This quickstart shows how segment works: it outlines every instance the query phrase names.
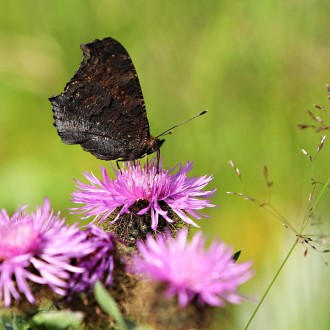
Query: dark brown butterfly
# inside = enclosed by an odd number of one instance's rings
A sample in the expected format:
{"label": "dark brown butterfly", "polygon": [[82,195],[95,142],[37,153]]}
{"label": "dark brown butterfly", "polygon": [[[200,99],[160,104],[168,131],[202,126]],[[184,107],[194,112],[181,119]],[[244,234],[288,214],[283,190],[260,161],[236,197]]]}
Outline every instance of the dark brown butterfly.
{"label": "dark brown butterfly", "polygon": [[142,93],[138,78],[133,64],[127,52],[121,44],[109,37],[104,39],[81,45],[83,53],[83,59],[74,76],[65,87],[64,92],[49,99],[53,107],[55,126],[63,142],[67,144],[80,144],[84,150],[103,160],[116,160],[121,161],[134,160],[157,151],[159,156],[159,149],[165,140],[158,137],[169,132],[171,128],[157,137],[150,136],[149,125]]}

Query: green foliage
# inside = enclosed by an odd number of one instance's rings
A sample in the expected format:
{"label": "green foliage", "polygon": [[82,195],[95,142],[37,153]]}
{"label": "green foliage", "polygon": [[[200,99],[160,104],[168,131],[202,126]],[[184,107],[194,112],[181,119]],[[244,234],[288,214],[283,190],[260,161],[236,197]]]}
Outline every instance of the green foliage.
{"label": "green foliage", "polygon": [[81,329],[81,323],[83,319],[83,314],[80,312],[75,312],[68,310],[61,310],[63,311],[40,312],[33,316],[30,320],[24,319],[14,314],[10,317],[9,317],[3,313],[1,315],[1,321],[2,329],[9,330],[24,330],[35,329],[64,330],[70,329],[71,330],[77,330]]}
{"label": "green foliage", "polygon": [[112,317],[116,322],[121,330],[152,330],[149,327],[139,326],[132,322],[123,318],[119,309],[115,301],[109,293],[101,283],[97,282],[95,285],[95,289],[94,292],[96,300],[102,309]]}
{"label": "green foliage", "polygon": [[100,282],[95,283],[95,289],[94,291],[95,297],[98,303],[104,311],[110,315],[115,320],[122,330],[127,330],[128,328],[123,319],[120,311],[115,301]]}
{"label": "green foliage", "polygon": [[83,319],[83,313],[79,312],[75,312],[68,310],[61,310],[63,311],[51,312],[45,312],[39,313],[33,317],[31,323],[33,327],[39,326],[42,330],[43,328],[55,330],[66,329],[81,329],[80,325]]}
{"label": "green foliage", "polygon": [[14,317],[10,318],[2,313],[1,312],[1,316],[0,325],[2,326],[1,329],[8,330],[26,330],[30,329],[30,325],[25,320],[18,316],[14,315],[12,316]]}

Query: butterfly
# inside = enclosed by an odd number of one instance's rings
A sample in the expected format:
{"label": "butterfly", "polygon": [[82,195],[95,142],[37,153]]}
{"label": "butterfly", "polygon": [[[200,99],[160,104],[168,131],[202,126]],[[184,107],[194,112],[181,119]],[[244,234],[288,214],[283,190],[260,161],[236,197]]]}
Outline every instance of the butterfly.
{"label": "butterfly", "polygon": [[66,85],[63,93],[49,98],[53,108],[54,125],[62,141],[67,144],[80,144],[82,148],[101,160],[115,160],[122,161],[132,161],[153,153],[157,151],[159,156],[159,150],[165,140],[150,136],[149,125],[142,93],[137,74],[131,59],[124,47],[117,41],[112,38],[108,37],[102,40],[95,40],[80,46],[83,53],[83,59],[78,69],[71,80]]}

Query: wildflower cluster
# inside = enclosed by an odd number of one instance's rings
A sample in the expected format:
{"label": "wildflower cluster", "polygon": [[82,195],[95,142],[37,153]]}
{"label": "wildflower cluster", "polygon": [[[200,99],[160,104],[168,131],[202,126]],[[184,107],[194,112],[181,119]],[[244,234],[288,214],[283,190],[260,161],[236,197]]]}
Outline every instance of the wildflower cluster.
{"label": "wildflower cluster", "polygon": [[[98,228],[90,227],[85,231],[80,230],[77,225],[66,225],[59,213],[55,215],[51,209],[49,200],[45,199],[43,205],[37,208],[35,213],[27,213],[26,206],[20,208],[10,217],[4,209],[0,214],[0,298],[6,308],[12,304],[12,298],[18,301],[22,293],[31,304],[36,302],[32,288],[33,284],[44,285],[60,296],[64,296],[73,289],[80,291],[82,287],[86,290],[93,288],[95,278],[100,279],[106,274],[111,275],[113,267],[113,260],[112,253],[113,247],[112,238],[107,238],[107,243],[103,245],[103,249],[99,259],[104,260],[102,264],[95,268],[95,272],[91,274],[89,270],[95,256],[99,257],[99,252],[102,241],[94,239],[89,239],[89,232],[94,233],[94,237],[98,235]],[[80,280],[78,284],[72,285],[78,277]],[[106,232],[101,235],[107,236]],[[108,279],[105,283],[110,284]],[[89,258],[93,260],[88,263]]]}
{"label": "wildflower cluster", "polygon": [[[22,207],[10,217],[4,209],[0,214],[0,235],[4,238],[0,243],[0,299],[5,307],[9,307],[23,295],[29,303],[34,304],[40,300],[36,286],[40,284],[59,297],[58,304],[64,301],[71,302],[73,307],[77,305],[75,299],[81,295],[90,296],[96,282],[100,281],[110,290],[121,307],[130,310],[130,304],[134,299],[134,283],[148,281],[158,284],[157,292],[164,292],[163,299],[175,299],[179,308],[207,306],[224,306],[225,302],[237,304],[243,300],[237,291],[239,286],[251,278],[250,263],[237,264],[233,257],[233,249],[216,240],[207,250],[202,232],[197,232],[189,242],[188,237],[188,229],[190,225],[197,227],[195,220],[206,216],[199,211],[205,208],[215,206],[207,199],[214,194],[215,189],[204,190],[213,176],[191,177],[187,176],[193,167],[191,162],[168,170],[161,167],[154,159],[150,163],[126,163],[120,171],[114,169],[115,178],[111,179],[105,168],[101,168],[102,179],[98,179],[94,174],[84,174],[89,183],[77,182],[77,189],[73,194],[73,202],[79,205],[71,211],[75,214],[84,214],[85,218],[93,217],[100,225],[90,224],[83,230],[76,225],[66,225],[60,214],[54,214],[47,199],[34,213],[27,212],[26,207]],[[131,306],[130,317],[138,319]],[[122,292],[131,292],[124,300]],[[129,279],[130,285],[121,285]],[[115,230],[121,225],[122,231]],[[194,310],[194,314],[198,315],[198,309]],[[143,292],[139,299],[143,301]],[[120,234],[126,229],[125,235]],[[119,295],[118,288],[122,291]]]}

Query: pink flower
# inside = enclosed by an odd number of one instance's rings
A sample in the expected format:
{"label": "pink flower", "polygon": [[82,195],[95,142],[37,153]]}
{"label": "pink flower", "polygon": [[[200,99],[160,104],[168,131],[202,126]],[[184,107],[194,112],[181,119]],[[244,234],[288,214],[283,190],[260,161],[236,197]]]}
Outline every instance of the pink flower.
{"label": "pink flower", "polygon": [[199,219],[204,216],[198,211],[206,207],[215,207],[204,197],[209,197],[213,194],[215,190],[211,190],[203,191],[203,189],[213,178],[212,176],[192,177],[187,177],[188,172],[192,169],[192,163],[189,162],[174,173],[176,167],[170,170],[164,169],[157,170],[156,162],[154,158],[149,165],[147,163],[142,166],[139,160],[134,164],[126,161],[124,168],[120,171],[115,170],[116,178],[111,181],[105,168],[101,167],[102,175],[102,179],[96,178],[94,174],[83,174],[89,182],[88,184],[77,181],[77,190],[72,194],[74,203],[83,204],[82,206],[72,209],[74,213],[85,213],[87,217],[95,216],[100,218],[100,223],[108,217],[116,210],[120,210],[114,220],[115,222],[123,213],[130,213],[130,207],[141,201],[145,201],[147,206],[141,207],[137,214],[140,215],[150,212],[151,220],[151,229],[156,230],[160,216],[169,222],[174,222],[168,214],[168,209],[164,210],[164,203],[180,218],[188,224],[199,227],[191,218]]}
{"label": "pink flower", "polygon": [[26,207],[21,207],[10,217],[3,208],[0,213],[0,301],[4,302],[5,308],[11,305],[12,297],[17,301],[20,297],[20,293],[24,294],[26,298],[30,303],[34,303],[35,299],[30,288],[30,283],[33,282],[42,285],[47,285],[55,292],[60,295],[65,295],[67,287],[67,281],[72,273],[79,273],[85,271],[81,268],[71,265],[71,258],[75,258],[80,257],[93,251],[92,247],[86,240],[87,234],[79,230],[76,225],[70,226],[65,225],[63,220],[60,219],[59,214],[54,215],[49,202],[46,198],[42,207],[37,207],[36,212],[31,214],[25,211]]}
{"label": "pink flower", "polygon": [[93,290],[96,281],[101,281],[106,286],[110,286],[113,280],[114,260],[115,258],[116,246],[118,239],[113,233],[105,232],[100,228],[92,224],[86,227],[85,233],[87,234],[87,239],[89,243],[93,248],[91,253],[82,255],[80,258],[77,258],[75,264],[85,270],[81,273],[73,273],[69,282],[69,296],[75,293],[85,293]]}
{"label": "pink flower", "polygon": [[184,307],[196,297],[199,303],[214,306],[223,306],[225,301],[232,303],[241,303],[242,297],[236,292],[239,286],[249,280],[252,276],[250,269],[251,263],[249,262],[238,264],[233,260],[233,251],[223,243],[216,241],[207,249],[204,247],[205,241],[201,232],[197,232],[192,239],[191,242],[187,241],[188,230],[182,229],[176,238],[169,237],[167,239],[160,235],[155,239],[149,234],[145,242],[139,241],[137,244],[140,255],[136,255],[133,259],[132,272],[143,275],[152,280],[161,282],[165,284],[166,292],[169,297],[177,295],[180,306]]}

